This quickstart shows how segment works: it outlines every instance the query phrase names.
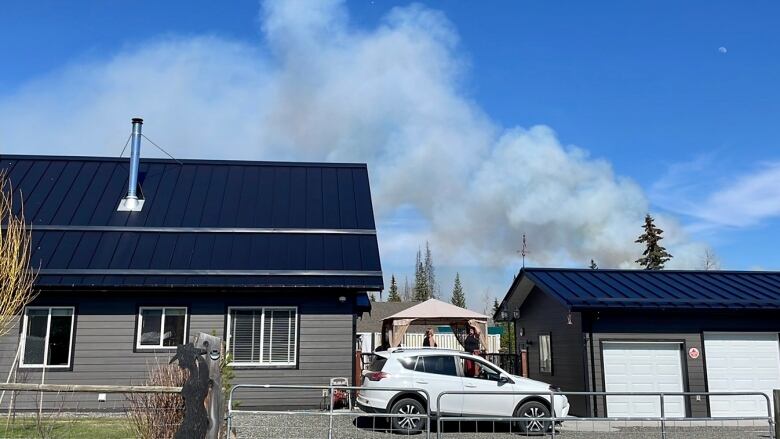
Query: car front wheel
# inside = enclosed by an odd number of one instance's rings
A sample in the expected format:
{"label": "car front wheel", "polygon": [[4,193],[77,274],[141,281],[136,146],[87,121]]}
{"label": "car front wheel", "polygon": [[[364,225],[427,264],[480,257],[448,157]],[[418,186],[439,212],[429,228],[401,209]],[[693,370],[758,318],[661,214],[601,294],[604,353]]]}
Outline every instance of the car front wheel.
{"label": "car front wheel", "polygon": [[529,434],[544,434],[550,430],[552,425],[550,421],[544,421],[538,418],[545,418],[550,417],[550,411],[545,404],[538,401],[529,401],[519,406],[515,413],[515,418],[522,418],[515,421],[515,424],[520,433]]}
{"label": "car front wheel", "polygon": [[424,406],[417,400],[410,398],[403,398],[393,404],[389,413],[393,415],[390,420],[392,427],[392,431],[397,433],[408,434],[418,433],[422,431],[425,422],[427,422]]}

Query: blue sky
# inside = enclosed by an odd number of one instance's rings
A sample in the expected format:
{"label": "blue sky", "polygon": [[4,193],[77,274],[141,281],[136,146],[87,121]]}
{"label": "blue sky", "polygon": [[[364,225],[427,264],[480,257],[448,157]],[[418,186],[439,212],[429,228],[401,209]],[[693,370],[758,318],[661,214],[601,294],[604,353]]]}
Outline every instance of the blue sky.
{"label": "blue sky", "polygon": [[[285,78],[306,82],[321,69],[334,75],[310,86],[323,113],[359,108],[306,137],[283,132],[255,137],[250,120],[229,132],[211,130],[214,140],[241,130],[254,142],[273,142],[301,150],[291,153],[266,147],[226,150],[217,146],[194,148],[173,131],[183,126],[149,127],[150,133],[181,157],[333,159],[370,162],[386,273],[410,273],[416,246],[430,238],[438,261],[443,295],[448,294],[455,271],[461,271],[472,303],[486,294],[502,296],[518,266],[519,235],[529,234],[530,264],[580,266],[592,255],[604,265],[624,266],[631,248],[605,244],[611,234],[625,240],[630,222],[647,209],[661,216],[683,268],[695,268],[702,249],[710,246],[726,269],[780,269],[780,257],[771,245],[780,238],[780,132],[775,128],[780,112],[780,34],[775,27],[780,5],[775,2],[627,2],[424,2],[417,4],[379,1],[265,6],[253,1],[222,3],[201,1],[137,2],[121,6],[108,2],[7,2],[0,17],[0,152],[51,153],[56,137],[42,135],[45,121],[57,117],[84,127],[79,140],[64,140],[57,152],[112,155],[125,137],[127,120],[137,112],[165,117],[175,110],[132,97],[144,92],[143,81],[168,68],[166,58],[186,52],[181,69],[170,68],[171,79],[196,71],[194,84],[215,84],[207,90],[190,87],[165,96],[177,109],[202,100],[204,108],[251,108],[252,103],[231,101],[247,83],[257,83],[259,112],[277,101],[267,97],[285,88]],[[415,192],[420,183],[400,185],[398,179],[418,179],[414,165],[384,166],[397,148],[414,159],[413,142],[395,140],[406,130],[432,144],[431,157],[446,157],[448,142],[454,142],[453,155],[464,159],[445,166],[435,162],[429,198]],[[90,119],[108,104],[116,110],[118,131],[89,134]],[[342,136],[383,146],[370,152],[348,142],[332,150],[317,148],[315,137]],[[375,87],[408,86],[409,100],[394,102],[390,93],[374,93],[370,80],[389,70],[389,78]],[[356,77],[366,87],[348,106],[333,97],[346,86],[337,77]],[[450,207],[461,201],[445,173],[481,183],[468,189],[461,210]],[[273,116],[319,121],[322,113],[306,113],[291,104]],[[447,124],[434,133],[408,123],[427,118],[452,124],[453,138],[446,137]],[[630,215],[590,221],[572,220],[605,209],[616,211],[627,205]],[[528,160],[529,151],[549,161],[554,172]],[[551,189],[547,185],[573,175],[582,177]],[[562,205],[562,218],[539,213]],[[512,159],[515,175],[498,165]],[[228,87],[217,80],[227,74],[233,83]],[[412,106],[421,114],[398,115]],[[136,89],[118,83],[137,80]],[[584,197],[590,190],[604,196]],[[534,125],[550,130],[533,132]]]}

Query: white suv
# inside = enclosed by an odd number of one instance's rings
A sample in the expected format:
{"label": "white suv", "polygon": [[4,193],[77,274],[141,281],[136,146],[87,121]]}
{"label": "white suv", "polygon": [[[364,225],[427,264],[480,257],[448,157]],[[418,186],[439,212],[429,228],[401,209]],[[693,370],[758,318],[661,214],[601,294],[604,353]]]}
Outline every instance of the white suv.
{"label": "white suv", "polygon": [[[550,400],[550,391],[556,389],[545,383],[509,374],[497,366],[480,357],[457,351],[431,348],[415,349],[398,348],[376,353],[376,358],[363,373],[363,382],[357,401],[358,406],[365,411],[410,416],[395,416],[390,419],[393,430],[407,433],[419,431],[424,427],[424,420],[419,416],[426,413],[426,399],[420,392],[371,390],[372,388],[421,389],[427,392],[431,401],[431,413],[458,416],[524,417],[531,418],[549,417],[551,413]],[[513,424],[523,433],[545,433],[551,428],[551,423],[531,419]],[[568,399],[562,395],[554,395],[555,417],[566,417],[569,410]],[[436,405],[441,392],[504,392],[508,394],[449,394],[441,397],[441,408]],[[538,392],[538,394],[516,394],[512,392]]]}

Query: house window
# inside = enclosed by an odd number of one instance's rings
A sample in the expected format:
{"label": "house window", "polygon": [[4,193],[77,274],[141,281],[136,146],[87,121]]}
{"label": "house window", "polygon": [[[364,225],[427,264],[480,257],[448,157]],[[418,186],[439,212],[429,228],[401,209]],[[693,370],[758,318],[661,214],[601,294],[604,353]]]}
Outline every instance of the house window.
{"label": "house window", "polygon": [[21,367],[37,367],[66,368],[70,367],[70,361],[73,337],[74,307],[26,307],[24,315],[23,326]]}
{"label": "house window", "polygon": [[136,349],[175,349],[176,345],[184,344],[186,339],[187,317],[187,309],[184,307],[139,307],[138,326]]}
{"label": "house window", "polygon": [[297,308],[291,307],[271,307],[255,308],[239,307],[229,309],[227,345],[228,351],[232,356],[232,365],[261,366],[291,366],[296,364],[297,344]]}
{"label": "house window", "polygon": [[539,365],[540,373],[552,374],[552,361],[551,340],[551,336],[548,332],[548,334],[540,334],[538,340],[539,344]]}

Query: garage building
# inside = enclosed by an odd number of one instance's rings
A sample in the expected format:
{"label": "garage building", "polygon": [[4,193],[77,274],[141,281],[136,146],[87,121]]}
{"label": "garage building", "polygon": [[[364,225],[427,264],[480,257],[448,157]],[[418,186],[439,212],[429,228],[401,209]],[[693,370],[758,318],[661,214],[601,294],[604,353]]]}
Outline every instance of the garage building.
{"label": "garage building", "polygon": [[[516,333],[517,347],[527,358],[527,376],[558,385],[565,391],[656,392],[765,392],[771,397],[772,389],[780,389],[780,272],[603,270],[523,268],[514,280],[495,317],[508,316]],[[759,396],[667,397],[664,406],[666,417],[697,417],[766,416],[766,400]],[[572,414],[582,416],[660,416],[660,402],[658,397],[576,397],[572,397]]]}

